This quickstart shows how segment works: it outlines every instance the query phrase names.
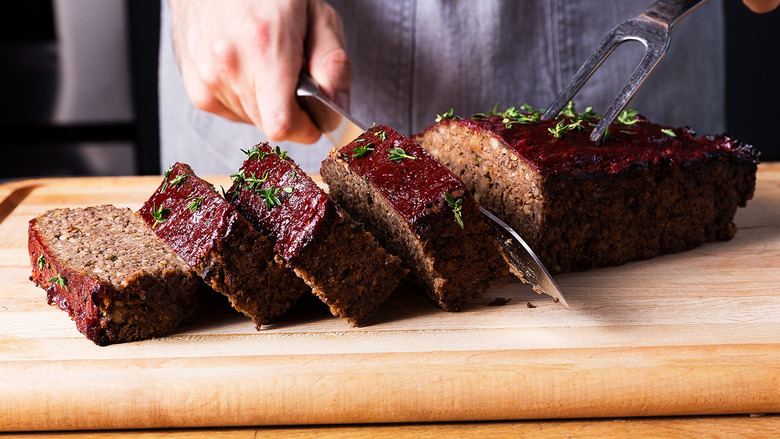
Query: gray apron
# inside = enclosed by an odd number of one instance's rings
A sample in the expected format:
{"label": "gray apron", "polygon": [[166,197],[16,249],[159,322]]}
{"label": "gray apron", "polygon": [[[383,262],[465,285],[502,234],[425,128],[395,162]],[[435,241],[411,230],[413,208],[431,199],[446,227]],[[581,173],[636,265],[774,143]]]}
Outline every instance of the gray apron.
{"label": "gray apron", "polygon": [[[489,110],[498,102],[502,109],[527,103],[542,108],[548,105],[610,28],[645,9],[652,0],[600,0],[596,1],[530,0],[400,0],[386,1],[330,0],[330,4],[342,15],[347,41],[347,50],[353,62],[352,111],[359,120],[386,124],[405,134],[417,133],[432,123],[436,115],[454,107],[455,113],[465,115]],[[673,126],[689,126],[701,134],[722,132],[725,128],[725,66],[722,4],[714,0],[695,11],[675,26],[669,53],[630,105],[655,122]],[[163,0],[159,82],[160,100],[161,164],[163,170],[176,161],[189,163],[198,174],[231,174],[239,168],[244,156],[240,151],[266,139],[260,130],[250,125],[228,121],[193,108],[186,94],[170,41],[170,10]],[[643,48],[637,43],[621,45],[575,98],[578,110],[590,106],[602,113],[639,61]],[[308,172],[316,172],[331,146],[325,137],[313,145],[278,143]]]}

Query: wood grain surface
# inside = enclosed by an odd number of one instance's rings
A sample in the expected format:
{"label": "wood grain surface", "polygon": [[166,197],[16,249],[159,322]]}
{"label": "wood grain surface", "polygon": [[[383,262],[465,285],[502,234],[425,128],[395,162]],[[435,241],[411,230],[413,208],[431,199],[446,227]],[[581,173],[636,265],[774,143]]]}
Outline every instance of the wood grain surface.
{"label": "wood grain surface", "polygon": [[[415,293],[399,291],[384,305],[373,325],[355,329],[313,301],[305,300],[277,323],[256,332],[251,321],[217,300],[205,305],[194,323],[165,338],[98,348],[79,334],[65,312],[46,304],[45,293],[29,281],[30,269],[26,248],[26,222],[50,208],[111,204],[137,209],[159,183],[159,177],[126,177],[23,180],[0,186],[0,402],[0,426],[3,430],[165,428],[263,425],[438,422],[494,420],[767,413],[780,413],[780,165],[760,165],[756,196],[737,215],[738,234],[732,241],[710,243],[694,250],[621,266],[555,276],[571,307],[564,307],[534,293],[527,285],[507,280],[458,313],[443,313]],[[489,306],[496,297],[511,299],[505,306]],[[227,177],[211,178],[211,182],[227,185]]]}

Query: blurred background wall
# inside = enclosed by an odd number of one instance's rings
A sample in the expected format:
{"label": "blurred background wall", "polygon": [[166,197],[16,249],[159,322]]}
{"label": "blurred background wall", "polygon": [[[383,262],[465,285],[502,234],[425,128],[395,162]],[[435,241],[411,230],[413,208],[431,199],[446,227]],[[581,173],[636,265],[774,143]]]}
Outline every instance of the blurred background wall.
{"label": "blurred background wall", "polygon": [[[159,36],[159,0],[24,0],[0,5],[0,180],[41,175],[122,175],[159,173],[157,89],[157,52]],[[764,150],[763,161],[780,160],[780,128],[776,107],[780,97],[780,10],[761,16],[750,12],[737,0],[726,2],[728,132]]]}
{"label": "blurred background wall", "polygon": [[39,175],[122,175],[157,172],[157,94],[156,74],[159,33],[159,1],[91,0],[24,0],[0,4],[0,146],[3,158],[0,162],[0,179]]}

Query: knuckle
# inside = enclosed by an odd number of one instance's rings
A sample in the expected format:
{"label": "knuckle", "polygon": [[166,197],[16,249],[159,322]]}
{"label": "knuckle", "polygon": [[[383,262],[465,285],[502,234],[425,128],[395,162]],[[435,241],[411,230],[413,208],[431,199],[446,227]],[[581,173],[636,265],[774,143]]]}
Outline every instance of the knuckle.
{"label": "knuckle", "polygon": [[244,23],[244,31],[253,47],[263,53],[269,50],[272,45],[273,36],[272,32],[271,25],[267,20],[257,17],[247,17]]}
{"label": "knuckle", "polygon": [[293,133],[293,125],[290,119],[286,115],[279,113],[275,113],[268,121],[264,120],[263,123],[264,130],[266,135],[270,140],[275,142],[289,139]]}

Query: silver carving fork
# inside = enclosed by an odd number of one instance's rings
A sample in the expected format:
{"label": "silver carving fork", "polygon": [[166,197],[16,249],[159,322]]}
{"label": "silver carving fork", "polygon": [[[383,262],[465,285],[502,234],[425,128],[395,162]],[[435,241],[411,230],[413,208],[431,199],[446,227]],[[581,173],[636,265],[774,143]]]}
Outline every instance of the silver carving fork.
{"label": "silver carving fork", "polygon": [[644,45],[645,53],[639,64],[590,135],[591,141],[598,142],[602,139],[607,128],[611,124],[662,59],[670,43],[672,25],[709,0],[657,0],[642,13],[617,25],[606,36],[598,48],[591,55],[561,92],[543,116],[544,120],[555,118],[615,48],[626,41],[638,41]]}

